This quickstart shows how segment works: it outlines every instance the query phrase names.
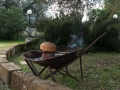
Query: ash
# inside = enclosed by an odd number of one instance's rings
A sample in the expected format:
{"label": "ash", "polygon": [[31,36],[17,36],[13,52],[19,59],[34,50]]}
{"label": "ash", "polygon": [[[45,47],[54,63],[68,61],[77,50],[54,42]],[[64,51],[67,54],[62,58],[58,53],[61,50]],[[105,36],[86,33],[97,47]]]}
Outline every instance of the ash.
{"label": "ash", "polygon": [[[31,60],[38,61],[42,60],[42,57],[37,57],[39,58],[30,58]],[[66,54],[64,54],[58,53],[54,53],[55,57],[61,56]]]}
{"label": "ash", "polygon": [[64,55],[66,54],[56,53],[55,52],[55,57]]}
{"label": "ash", "polygon": [[42,60],[42,57],[38,57],[40,58],[33,58],[34,61],[37,61]]}

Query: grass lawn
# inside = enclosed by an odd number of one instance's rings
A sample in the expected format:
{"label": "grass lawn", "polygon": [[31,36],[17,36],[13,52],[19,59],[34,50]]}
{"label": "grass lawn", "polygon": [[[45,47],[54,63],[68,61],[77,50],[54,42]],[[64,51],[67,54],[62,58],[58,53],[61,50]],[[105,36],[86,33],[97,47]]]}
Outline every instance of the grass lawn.
{"label": "grass lawn", "polygon": [[[58,73],[55,77],[56,78],[58,83],[62,84],[71,88],[74,90],[120,90],[120,54],[118,53],[104,53],[100,52],[102,53],[89,53],[82,56],[83,70],[84,79],[82,82],[81,79],[80,74],[79,59],[77,60],[68,67],[70,69],[68,69],[70,73],[71,74],[77,78],[81,81],[76,81],[75,80],[70,78],[66,76],[63,76]],[[23,60],[22,53],[19,53],[21,54],[15,56],[15,57],[10,60],[11,61],[22,67],[22,70],[27,72],[31,72],[27,65],[22,65],[18,62],[22,60]]]}
{"label": "grass lawn", "polygon": [[0,40],[0,50],[5,49],[3,48],[8,48],[9,46],[9,48],[17,44],[24,43],[26,42],[24,41],[4,41]]}

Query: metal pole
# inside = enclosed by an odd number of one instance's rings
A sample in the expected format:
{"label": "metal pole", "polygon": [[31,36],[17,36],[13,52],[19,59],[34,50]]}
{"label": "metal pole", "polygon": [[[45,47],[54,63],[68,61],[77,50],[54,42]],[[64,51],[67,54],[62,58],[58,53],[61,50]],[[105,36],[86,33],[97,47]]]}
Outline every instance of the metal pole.
{"label": "metal pole", "polygon": [[82,60],[80,55],[79,60],[80,58],[80,66],[81,78],[83,82],[83,76],[82,65]]}
{"label": "metal pole", "polygon": [[31,36],[30,33],[30,13],[29,16],[29,33],[28,31],[29,36]]}

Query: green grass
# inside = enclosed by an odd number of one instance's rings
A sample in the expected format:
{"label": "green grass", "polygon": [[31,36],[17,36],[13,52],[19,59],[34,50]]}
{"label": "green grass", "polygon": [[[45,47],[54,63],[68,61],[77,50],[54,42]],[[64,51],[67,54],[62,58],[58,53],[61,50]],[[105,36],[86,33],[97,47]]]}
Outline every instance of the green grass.
{"label": "green grass", "polygon": [[[83,81],[81,80],[80,71],[79,63],[79,59],[75,61],[75,62],[68,66],[69,73],[76,77],[80,81],[75,81],[75,80],[66,76],[60,75],[58,72],[57,75],[55,77],[58,83],[59,83],[73,89],[74,90],[120,90],[120,54],[118,53],[90,53],[82,56],[83,71],[84,79]],[[18,62],[22,60],[23,60],[22,53],[20,53],[20,54],[11,59],[11,61],[22,67],[23,71],[30,72],[31,72],[27,65],[22,65]]]}
{"label": "green grass", "polygon": [[19,44],[24,43],[26,42],[22,40],[16,41],[6,41],[0,40],[0,50],[4,49],[5,48],[9,48],[13,46]]}

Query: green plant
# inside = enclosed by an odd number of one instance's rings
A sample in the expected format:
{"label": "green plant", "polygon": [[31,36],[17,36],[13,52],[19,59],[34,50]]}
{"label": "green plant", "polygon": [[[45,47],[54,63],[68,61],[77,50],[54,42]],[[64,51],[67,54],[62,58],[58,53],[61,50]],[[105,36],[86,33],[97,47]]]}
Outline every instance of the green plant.
{"label": "green plant", "polygon": [[20,9],[16,7],[12,7],[9,9],[7,9],[3,7],[1,7],[0,10],[0,30],[1,36],[0,34],[0,39],[8,39],[6,40],[10,39],[8,40],[13,39],[17,39],[17,37],[18,33],[24,29],[25,27],[25,23],[22,10],[20,10]]}
{"label": "green plant", "polygon": [[37,22],[37,29],[40,31],[42,31],[44,36],[43,36],[47,42],[48,41],[55,43],[57,45],[63,45],[68,44],[68,43],[70,40],[71,30],[72,32],[71,25],[72,25],[70,20],[65,20],[57,18],[55,19],[50,19],[44,18],[46,19],[42,19]]}
{"label": "green plant", "polygon": [[41,35],[38,40],[38,42],[32,44],[30,48],[32,49],[30,50],[40,50],[40,47],[41,43],[45,42],[45,40],[42,35]]}
{"label": "green plant", "polygon": [[90,20],[86,22],[85,23],[86,27],[88,27],[88,33],[85,38],[85,44],[88,45],[92,42],[101,34],[105,32],[107,32],[107,34],[100,40],[94,45],[94,51],[118,51],[120,50],[119,47],[120,43],[119,36],[119,28],[115,26],[117,25],[115,24],[119,24],[119,21],[117,19],[113,19],[110,11],[103,9],[104,10],[95,9],[90,12],[88,14]]}

